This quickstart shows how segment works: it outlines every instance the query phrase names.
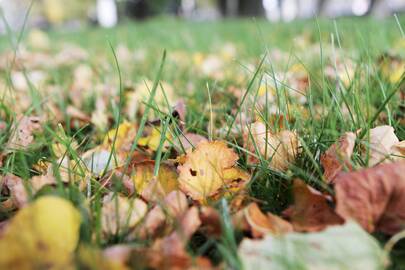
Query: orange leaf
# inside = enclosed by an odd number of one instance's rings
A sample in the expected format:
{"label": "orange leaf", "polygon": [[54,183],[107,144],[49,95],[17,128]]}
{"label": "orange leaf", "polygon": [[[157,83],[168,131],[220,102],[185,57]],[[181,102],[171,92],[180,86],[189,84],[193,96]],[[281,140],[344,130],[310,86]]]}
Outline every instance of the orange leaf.
{"label": "orange leaf", "polygon": [[261,237],[269,233],[276,235],[279,235],[293,231],[293,226],[288,222],[277,216],[270,213],[264,214],[260,209],[256,203],[252,203],[244,209],[244,216],[252,231],[252,235],[255,237]]}

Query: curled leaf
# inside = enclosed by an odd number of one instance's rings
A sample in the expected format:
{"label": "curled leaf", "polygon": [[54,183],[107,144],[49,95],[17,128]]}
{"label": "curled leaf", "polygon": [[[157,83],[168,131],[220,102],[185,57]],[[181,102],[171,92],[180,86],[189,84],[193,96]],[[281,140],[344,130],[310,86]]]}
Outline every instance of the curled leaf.
{"label": "curled leaf", "polygon": [[279,235],[293,231],[293,226],[288,222],[277,216],[270,213],[264,214],[256,203],[252,203],[244,209],[244,216],[251,229],[252,235],[255,237],[261,237],[267,234]]}
{"label": "curled leaf", "polygon": [[2,185],[4,185],[8,190],[10,194],[11,205],[7,206],[9,207],[4,207],[6,206],[4,202],[2,204],[2,208],[21,208],[27,204],[29,198],[27,190],[24,184],[22,179],[20,177],[10,174],[5,175],[2,180]]}
{"label": "curled leaf", "polygon": [[369,153],[369,160],[368,164],[370,167],[376,165],[380,163],[389,161],[393,159],[391,156],[392,152],[392,147],[398,143],[399,143],[399,139],[397,137],[394,132],[394,128],[390,126],[384,125],[386,126],[380,126],[370,129],[369,141],[364,143],[367,145],[363,151],[363,155],[365,156]]}
{"label": "curled leaf", "polygon": [[[299,152],[300,143],[297,134],[294,132],[286,130],[280,132],[276,134],[272,134],[269,130],[266,133],[266,125],[260,122],[256,122],[251,125],[249,130],[245,132],[245,147],[253,153],[255,153],[269,160],[269,166],[275,170],[280,171],[286,171],[291,163],[295,160]],[[251,163],[258,163],[258,158],[254,156],[250,155],[248,159]]]}

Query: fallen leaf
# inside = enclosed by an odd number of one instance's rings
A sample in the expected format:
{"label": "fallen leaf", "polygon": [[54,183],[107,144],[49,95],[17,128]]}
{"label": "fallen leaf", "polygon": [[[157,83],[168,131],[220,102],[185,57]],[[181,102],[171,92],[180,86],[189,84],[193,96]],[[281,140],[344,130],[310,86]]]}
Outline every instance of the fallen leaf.
{"label": "fallen leaf", "polygon": [[155,253],[160,255],[153,259],[152,266],[158,269],[175,269],[171,267],[174,267],[178,269],[182,269],[186,268],[192,264],[192,260],[189,254],[185,251],[185,247],[190,238],[195,231],[200,227],[201,223],[197,207],[191,207],[184,215],[180,220],[178,229],[177,227],[174,232],[167,236],[161,239],[156,240],[152,248]]}
{"label": "fallen leaf", "polygon": [[151,209],[146,216],[144,222],[140,224],[140,228],[135,231],[135,237],[145,238],[150,237],[156,236],[158,232],[162,227],[166,227],[175,221],[175,222],[183,216],[188,209],[188,204],[186,196],[182,192],[175,190],[170,193],[166,196],[162,202],[160,202]]}
{"label": "fallen leaf", "polygon": [[244,209],[244,217],[249,225],[251,229],[252,234],[255,238],[262,237],[267,234],[280,235],[294,231],[293,230],[293,226],[288,222],[277,216],[270,213],[264,214],[260,209],[256,203],[252,203]]}
{"label": "fallen leaf", "polygon": [[103,250],[103,256],[109,260],[115,262],[119,263],[124,264],[129,260],[131,253],[132,248],[128,245],[122,244],[118,244],[116,245],[110,246]]}
{"label": "fallen leaf", "polygon": [[215,208],[207,206],[202,206],[200,209],[200,213],[199,217],[201,221],[202,224],[200,230],[205,235],[219,238],[222,234],[222,225],[221,216],[220,214]]}
{"label": "fallen leaf", "polygon": [[50,196],[45,196],[39,198],[31,204],[20,210],[11,220],[5,230],[0,242],[0,269],[65,269],[70,266],[73,253],[79,240],[80,214],[70,202],[58,197]]}
{"label": "fallen leaf", "polygon": [[92,149],[84,153],[81,157],[85,166],[89,172],[97,176],[101,175],[105,172],[106,172],[110,171],[119,166],[119,161],[114,158],[115,157],[111,155],[111,152],[97,147],[97,148]]}
{"label": "fallen leaf", "polygon": [[[157,178],[157,182],[151,183],[152,179],[154,179],[154,174],[155,162],[150,160],[136,163],[133,166],[131,176],[135,187],[135,191],[139,194],[141,194],[145,191],[148,186],[150,190],[162,190],[163,195],[167,195],[172,191],[178,189],[177,173],[175,169],[171,166],[165,163],[161,163],[159,169]],[[155,185],[158,183],[158,187]]]}
{"label": "fallen leaf", "polygon": [[11,150],[14,149],[22,149],[27,147],[33,142],[34,138],[33,133],[42,129],[41,122],[41,118],[34,116],[23,116],[14,126],[14,128],[12,128],[13,132],[7,144],[7,149]]}
{"label": "fallen leaf", "polygon": [[24,207],[27,203],[29,198],[27,190],[24,184],[22,179],[19,177],[11,174],[8,174],[2,178],[2,186],[8,187],[7,188],[10,194],[11,204],[11,208],[20,208]]}
{"label": "fallen leaf", "polygon": [[344,168],[350,169],[352,168],[351,163],[351,158],[355,144],[356,136],[353,132],[346,132],[339,140],[339,141],[332,145],[321,157],[320,161],[324,169],[324,176],[327,182],[328,183],[332,182],[339,172],[343,171]]}
{"label": "fallen leaf", "polygon": [[124,152],[128,152],[131,148],[133,139],[135,138],[137,132],[134,124],[125,121],[116,128],[110,130],[105,137],[102,145],[103,149],[110,150],[114,147],[115,151],[119,153]]}
{"label": "fallen leaf", "polygon": [[392,158],[400,160],[405,158],[405,140],[403,141],[402,141],[393,145],[391,148],[391,150]]}
{"label": "fallen leaf", "polygon": [[[142,146],[147,147],[153,151],[157,151],[159,147],[162,135],[160,129],[156,127],[152,127],[152,129],[151,134],[144,137],[141,137],[138,141],[138,145]],[[169,141],[167,140],[171,140],[171,136],[170,133],[165,133],[165,138],[163,144],[163,150],[166,150],[170,145]]]}
{"label": "fallen leaf", "polygon": [[393,163],[385,164],[381,164],[371,168],[364,169],[354,172],[339,174],[335,181],[336,212],[346,220],[353,219],[357,221],[364,229],[370,232],[379,231],[389,234],[395,234],[405,228],[405,210],[403,206],[405,205],[405,174],[405,160]]}
{"label": "fallen leaf", "polygon": [[44,175],[34,176],[31,178],[30,183],[34,192],[40,191],[39,190],[43,187],[49,185],[54,185],[57,183],[53,175],[46,174],[48,175]]}
{"label": "fallen leaf", "polygon": [[283,213],[290,221],[296,231],[306,231],[310,232],[324,230],[327,226],[341,224],[343,223],[343,219],[335,213],[334,209],[330,207],[331,200],[326,196],[306,184],[301,180],[295,179],[293,185],[294,204],[285,210]]}
{"label": "fallen leaf", "polygon": [[109,194],[103,199],[102,216],[101,220],[103,232],[110,235],[114,235],[128,231],[135,227],[139,222],[147,213],[147,207],[146,203],[139,199],[130,199],[119,195],[115,196],[113,194]]}
{"label": "fallen leaf", "polygon": [[78,120],[84,123],[88,123],[91,121],[91,117],[89,116],[79,109],[71,105],[68,105],[66,109],[66,113],[70,118],[72,120]]}
{"label": "fallen leaf", "polygon": [[179,153],[186,152],[191,149],[196,147],[199,143],[208,141],[205,137],[198,134],[190,133],[186,133],[179,136],[178,143],[176,143],[176,148]]}
{"label": "fallen leaf", "polygon": [[130,248],[123,245],[118,245],[112,246],[107,248],[103,251],[93,246],[81,244],[77,250],[76,260],[79,268],[84,269],[94,270],[98,269],[119,270],[128,270],[131,269],[125,265],[129,257],[131,250]]}
{"label": "fallen leaf", "polygon": [[244,239],[240,245],[238,251],[244,269],[249,270],[262,270],[273,269],[277,270],[298,269],[307,269],[311,270],[326,269],[332,270],[344,269],[361,270],[365,269],[374,270],[384,269],[387,255],[381,248],[378,242],[358,225],[353,222],[349,222],[341,226],[333,226],[322,232],[302,234],[303,233],[291,233],[280,236],[274,236],[269,234],[263,239],[256,240]]}
{"label": "fallen leaf", "polygon": [[370,129],[369,141],[364,142],[366,145],[365,149],[363,149],[363,156],[366,156],[369,152],[369,160],[368,165],[371,167],[376,165],[382,162],[390,162],[393,158],[389,155],[393,154],[391,148],[398,143],[399,143],[399,139],[397,137],[394,132],[394,128],[390,126],[384,125],[386,126],[380,126]]}
{"label": "fallen leaf", "polygon": [[195,150],[187,154],[185,163],[179,166],[178,165],[180,189],[185,193],[195,200],[202,201],[209,197],[214,195],[219,192],[219,190],[238,178],[246,179],[246,175],[242,175],[240,170],[234,167],[239,156],[231,149],[227,147],[225,142],[219,141],[214,141],[212,142],[203,142],[198,145]]}
{"label": "fallen leaf", "polygon": [[[295,132],[284,130],[276,134],[272,134],[268,129],[266,134],[266,125],[260,122],[256,122],[251,125],[249,130],[245,130],[244,139],[245,137],[245,146],[248,150],[261,156],[269,161],[269,166],[273,169],[279,171],[286,171],[291,163],[295,160],[299,152],[300,143],[297,135]],[[251,163],[258,163],[259,159],[255,156],[249,154],[248,161]]]}

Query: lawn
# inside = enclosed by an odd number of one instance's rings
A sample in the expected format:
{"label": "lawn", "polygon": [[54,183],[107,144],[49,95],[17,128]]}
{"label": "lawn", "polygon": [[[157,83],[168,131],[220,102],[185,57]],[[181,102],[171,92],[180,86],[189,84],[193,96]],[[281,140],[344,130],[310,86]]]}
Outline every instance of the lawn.
{"label": "lawn", "polygon": [[314,19],[287,23],[272,23],[259,19],[238,19],[215,22],[188,22],[171,18],[157,18],[142,22],[125,22],[113,29],[88,28],[80,30],[55,29],[48,32],[27,29],[22,33],[10,33],[0,38],[0,87],[2,99],[0,105],[1,174],[0,191],[0,269],[62,268],[101,269],[167,269],[196,268],[267,269],[404,269],[405,244],[401,239],[405,223],[404,143],[405,137],[405,38],[401,25],[405,28],[405,18],[380,20],[373,18]]}

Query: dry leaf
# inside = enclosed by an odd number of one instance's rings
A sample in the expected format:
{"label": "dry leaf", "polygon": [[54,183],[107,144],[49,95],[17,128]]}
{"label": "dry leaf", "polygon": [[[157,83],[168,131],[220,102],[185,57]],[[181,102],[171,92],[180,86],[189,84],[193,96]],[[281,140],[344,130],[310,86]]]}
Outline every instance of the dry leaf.
{"label": "dry leaf", "polygon": [[133,140],[135,137],[137,131],[135,125],[129,122],[124,121],[124,122],[120,124],[117,128],[112,129],[109,131],[104,139],[102,147],[107,150],[111,150],[114,145],[115,152],[120,153],[125,152],[129,152],[131,148]]}
{"label": "dry leaf", "polygon": [[[133,166],[131,178],[132,178],[135,187],[135,191],[139,194],[142,194],[148,187],[150,191],[156,190],[160,190],[163,195],[167,195],[172,191],[178,189],[177,173],[175,169],[171,166],[165,163],[161,163],[159,169],[157,178],[157,182],[151,182],[154,178],[154,172],[155,162],[150,160],[136,163]],[[156,186],[157,183],[160,186]]]}
{"label": "dry leaf", "polygon": [[378,165],[372,168],[364,169],[356,172],[344,173],[340,174],[335,180],[336,204],[336,212],[345,219],[354,219],[365,229],[370,232],[379,231],[389,234],[394,234],[405,228],[405,174],[405,161],[401,161],[393,163]]}
{"label": "dry leaf", "polygon": [[186,152],[194,147],[195,148],[199,143],[208,141],[205,137],[198,134],[190,133],[186,133],[179,136],[179,141],[176,145],[176,148],[178,152],[183,153],[181,152]]}
{"label": "dry leaf", "polygon": [[[162,135],[159,128],[155,127],[153,127],[150,135],[143,137],[141,137],[138,141],[138,145],[142,146],[147,147],[153,151],[157,151],[159,147]],[[166,133],[162,148],[165,151],[168,147],[169,149],[170,144],[168,140],[171,140],[171,136],[170,133]]]}
{"label": "dry leaf", "polygon": [[238,156],[234,151],[226,146],[225,142],[219,141],[212,142],[203,142],[198,145],[194,151],[187,154],[185,164],[178,166],[180,189],[195,200],[202,201],[209,197],[214,195],[219,192],[219,190],[236,179],[240,178],[245,179],[247,176],[235,167]]}
{"label": "dry leaf", "polygon": [[399,143],[399,139],[397,137],[394,132],[394,128],[390,126],[384,125],[386,126],[380,126],[370,129],[370,134],[369,141],[365,142],[366,144],[366,148],[363,152],[364,157],[367,153],[367,147],[369,151],[369,161],[368,165],[371,167],[385,161],[390,161],[392,152],[391,148],[398,143]]}
{"label": "dry leaf", "polygon": [[14,149],[22,149],[27,147],[33,142],[34,138],[33,133],[42,129],[41,122],[40,118],[35,116],[24,116],[14,125],[13,133],[10,138],[7,144],[7,147],[9,150]]}
{"label": "dry leaf", "polygon": [[45,196],[38,199],[31,204],[17,212],[8,225],[0,241],[0,250],[8,252],[0,252],[0,269],[65,269],[70,265],[73,253],[79,240],[80,214],[70,202],[58,197],[50,196]]}
{"label": "dry leaf", "polygon": [[88,123],[92,120],[91,119],[89,116],[79,109],[71,105],[68,105],[66,109],[66,114],[73,120],[78,120],[84,123]]}
{"label": "dry leaf", "polygon": [[206,235],[214,237],[220,237],[222,233],[222,225],[221,218],[220,214],[215,208],[207,206],[202,206],[200,209],[200,214],[199,216],[202,224],[200,230],[202,232]]}
{"label": "dry leaf", "polygon": [[[255,122],[250,126],[250,130],[245,131],[244,137],[245,139],[245,147],[253,153],[257,150],[262,157],[269,160],[269,164],[272,169],[279,171],[286,171],[291,163],[295,160],[299,152],[300,143],[297,134],[294,132],[285,130],[273,135],[268,129],[266,137],[266,125],[260,122]],[[258,164],[259,160],[257,157],[250,155],[248,158],[249,162]]]}
{"label": "dry leaf", "polygon": [[[15,208],[21,208],[27,204],[29,198],[28,193],[22,179],[20,177],[10,174],[5,175],[2,180],[2,185],[3,185],[8,188],[10,195],[11,203],[12,204],[7,207]],[[2,203],[2,207],[7,206]]]}
{"label": "dry leaf", "polygon": [[[193,233],[200,227],[201,223],[199,216],[198,210],[196,207],[192,207],[186,212],[180,220],[178,228],[171,234],[161,239],[156,240],[153,245],[151,250],[149,250],[148,255],[151,256],[149,262],[149,266],[156,269],[186,269],[192,266],[193,264],[199,262],[194,262],[190,255],[186,252],[185,247]],[[204,261],[204,267],[209,268],[210,264]],[[159,253],[159,257],[155,255]],[[199,269],[204,268],[200,267]]]}
{"label": "dry leaf", "polygon": [[251,229],[252,234],[255,238],[263,236],[267,234],[279,235],[287,233],[293,231],[293,226],[288,222],[277,216],[270,213],[264,214],[260,209],[256,203],[252,203],[244,209],[244,217],[249,225]]}
{"label": "dry leaf", "polygon": [[188,204],[186,196],[182,192],[178,191],[173,191],[167,195],[162,202],[152,208],[148,213],[145,218],[144,223],[140,224],[140,228],[135,233],[137,237],[143,238],[152,237],[156,235],[161,228],[169,223],[173,220],[177,221],[180,217],[184,215],[188,208]]}
{"label": "dry leaf", "polygon": [[56,181],[53,175],[47,174],[48,175],[33,176],[30,181],[33,191],[36,192],[40,190],[43,187],[47,185],[52,185],[56,184]]}
{"label": "dry leaf", "polygon": [[400,160],[405,158],[405,140],[398,143],[397,143],[391,147],[391,150],[392,158]]}
{"label": "dry leaf", "polygon": [[325,229],[327,226],[341,224],[343,223],[343,219],[336,214],[334,210],[330,206],[330,201],[328,197],[307,185],[301,180],[296,179],[293,184],[294,204],[284,211],[284,215],[288,217],[296,231],[319,231]]}
{"label": "dry leaf", "polygon": [[101,220],[103,232],[110,234],[118,234],[130,230],[145,216],[147,211],[147,207],[146,203],[139,199],[130,199],[119,195],[115,197],[113,194],[109,194],[103,199],[102,216]]}
{"label": "dry leaf", "polygon": [[346,132],[339,140],[339,141],[334,144],[322,155],[320,160],[322,165],[324,169],[324,176],[327,182],[328,183],[332,182],[339,172],[340,172],[345,168],[351,169],[351,158],[355,144],[356,136],[353,132]]}
{"label": "dry leaf", "polygon": [[97,270],[95,269],[118,270],[129,270],[130,268],[126,266],[126,263],[129,258],[131,250],[129,247],[122,245],[116,245],[108,248],[103,251],[93,246],[81,244],[77,250],[76,255],[76,261],[78,268],[82,269]]}

